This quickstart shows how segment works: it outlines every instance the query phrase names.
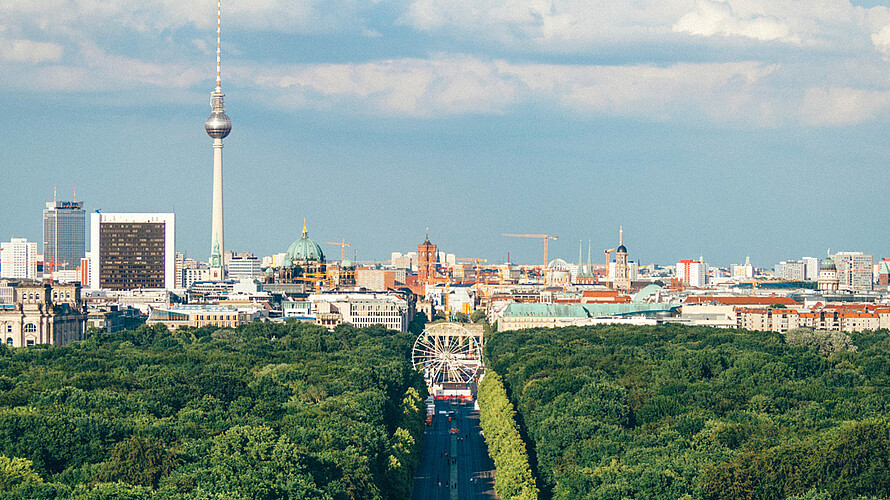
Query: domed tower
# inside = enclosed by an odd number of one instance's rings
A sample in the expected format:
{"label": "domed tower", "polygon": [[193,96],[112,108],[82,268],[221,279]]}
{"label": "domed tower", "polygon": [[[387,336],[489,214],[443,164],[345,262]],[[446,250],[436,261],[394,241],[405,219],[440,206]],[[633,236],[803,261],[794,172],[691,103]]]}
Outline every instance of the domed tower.
{"label": "domed tower", "polygon": [[627,249],[623,244],[623,226],[620,226],[619,233],[619,245],[616,251],[616,258],[613,278],[611,284],[613,289],[624,290],[629,290],[631,287],[630,275],[628,261],[628,253]]}
{"label": "domed tower", "polygon": [[231,119],[225,114],[224,95],[221,90],[220,64],[221,0],[218,0],[217,53],[216,89],[211,93],[211,102],[212,110],[210,115],[205,121],[205,131],[213,139],[214,161],[213,177],[212,210],[210,275],[211,281],[218,281],[225,278],[222,257],[224,253],[223,208],[222,150],[223,146],[222,139],[228,136],[232,128]]}
{"label": "domed tower", "polygon": [[322,249],[318,244],[308,237],[308,232],[305,220],[301,238],[295,241],[289,246],[285,259],[285,266],[293,265],[324,264],[325,258]]}
{"label": "domed tower", "polygon": [[818,290],[825,292],[836,292],[839,287],[839,283],[836,266],[830,255],[830,249],[828,255],[822,262],[820,266],[820,270],[817,282]]}
{"label": "domed tower", "polygon": [[305,220],[301,238],[295,241],[289,246],[284,259],[284,266],[286,273],[283,277],[286,281],[297,281],[318,283],[324,280],[326,271],[325,256],[320,246],[309,237]]}

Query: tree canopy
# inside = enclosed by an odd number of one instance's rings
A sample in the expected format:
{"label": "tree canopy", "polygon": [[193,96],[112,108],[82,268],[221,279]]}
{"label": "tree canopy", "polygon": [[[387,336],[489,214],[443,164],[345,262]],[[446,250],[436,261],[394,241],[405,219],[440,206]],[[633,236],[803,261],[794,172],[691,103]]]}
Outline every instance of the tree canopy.
{"label": "tree canopy", "polygon": [[490,334],[485,350],[488,367],[502,377],[528,446],[541,496],[562,499],[789,499],[793,498],[822,499],[890,498],[890,423],[885,416],[890,408],[890,339],[885,331],[859,333],[846,337],[799,331],[786,338],[776,333],[668,325],[662,326],[604,326],[522,330]]}
{"label": "tree canopy", "polygon": [[291,322],[284,324],[254,323],[234,329],[198,328],[170,332],[162,326],[147,326],[113,334],[94,332],[88,340],[61,347],[0,348],[0,498],[278,499],[299,498],[360,499],[406,498],[409,494],[424,426],[426,388],[421,375],[408,362],[413,336],[375,326],[359,329],[343,324],[332,332],[310,324]]}

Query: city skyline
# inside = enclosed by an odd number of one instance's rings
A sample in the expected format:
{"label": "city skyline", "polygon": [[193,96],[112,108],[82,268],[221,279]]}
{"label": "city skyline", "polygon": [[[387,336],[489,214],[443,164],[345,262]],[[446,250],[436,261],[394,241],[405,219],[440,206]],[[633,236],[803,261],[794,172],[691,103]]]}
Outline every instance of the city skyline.
{"label": "city skyline", "polygon": [[[410,251],[431,228],[431,240],[448,253],[497,261],[540,263],[544,254],[539,242],[500,237],[500,233],[546,233],[561,237],[550,243],[550,257],[574,261],[578,240],[594,239],[594,263],[606,262],[601,249],[615,247],[618,225],[625,226],[630,259],[667,265],[701,255],[712,265],[727,266],[751,256],[755,266],[767,268],[782,260],[823,256],[826,248],[886,255],[882,230],[890,217],[876,202],[887,187],[882,175],[890,136],[890,9],[876,3],[826,1],[807,8],[763,2],[650,2],[640,9],[567,2],[544,9],[533,2],[515,2],[508,13],[491,3],[417,1],[348,4],[233,5],[227,8],[227,107],[238,116],[239,132],[226,140],[226,248],[263,255],[282,252],[299,236],[303,217],[317,241],[348,241],[360,260],[387,259],[391,251]],[[98,11],[76,2],[59,7],[48,1],[0,6],[0,105],[0,159],[9,189],[0,202],[0,235],[40,242],[40,212],[55,185],[62,194],[76,189],[88,212],[177,212],[179,250],[206,261],[211,202],[208,141],[199,121],[206,116],[206,89],[212,85],[214,1],[195,4],[149,7],[122,2]]]}

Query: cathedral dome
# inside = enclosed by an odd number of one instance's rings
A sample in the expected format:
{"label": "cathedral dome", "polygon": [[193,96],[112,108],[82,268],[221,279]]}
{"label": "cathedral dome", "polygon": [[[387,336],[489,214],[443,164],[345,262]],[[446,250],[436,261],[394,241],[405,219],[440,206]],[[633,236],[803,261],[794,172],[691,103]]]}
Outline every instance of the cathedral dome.
{"label": "cathedral dome", "polygon": [[616,250],[617,253],[621,253],[625,254],[628,253],[626,248],[622,243]]}
{"label": "cathedral dome", "polygon": [[829,257],[822,261],[820,268],[821,270],[830,271],[836,271],[836,266],[833,260]]}
{"label": "cathedral dome", "polygon": [[304,222],[303,232],[301,238],[293,242],[288,249],[285,261],[286,265],[292,265],[296,262],[313,262],[324,263],[325,259],[322,249],[318,244],[308,237],[308,231]]}

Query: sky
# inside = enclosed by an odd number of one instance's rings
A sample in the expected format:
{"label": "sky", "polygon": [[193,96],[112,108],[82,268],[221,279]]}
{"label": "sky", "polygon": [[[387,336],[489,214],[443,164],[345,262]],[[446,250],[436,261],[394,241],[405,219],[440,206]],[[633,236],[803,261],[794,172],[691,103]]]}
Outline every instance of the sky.
{"label": "sky", "polygon": [[[550,233],[549,257],[577,261],[580,241],[595,263],[605,263],[604,249],[616,247],[620,225],[632,260],[665,265],[702,255],[710,265],[730,266],[750,256],[754,266],[770,268],[779,261],[845,250],[888,256],[890,142],[890,8],[875,1],[800,0],[558,0],[222,0],[222,87],[234,131],[224,142],[225,241],[227,249],[265,255],[285,251],[306,224],[329,258],[339,259],[340,248],[323,243],[346,240],[357,260],[388,259],[391,251],[410,252],[428,235],[441,251],[490,262],[543,263],[542,240],[502,237],[502,233]],[[202,129],[215,83],[216,1],[3,0],[0,7],[0,242],[16,236],[42,242],[41,211],[57,187],[59,199],[84,201],[89,212],[176,212],[176,249],[198,259],[209,258],[213,142]]]}

